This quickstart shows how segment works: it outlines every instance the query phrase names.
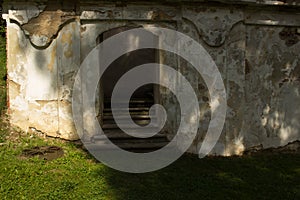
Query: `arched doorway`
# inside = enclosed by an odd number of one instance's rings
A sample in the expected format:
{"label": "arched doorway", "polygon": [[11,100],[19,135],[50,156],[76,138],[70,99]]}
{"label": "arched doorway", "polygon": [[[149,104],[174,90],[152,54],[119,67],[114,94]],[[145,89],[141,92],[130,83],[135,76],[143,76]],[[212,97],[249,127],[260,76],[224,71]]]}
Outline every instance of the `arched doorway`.
{"label": "arched doorway", "polygon": [[[112,92],[116,84],[121,77],[127,72],[137,66],[148,63],[159,63],[159,57],[158,50],[154,49],[141,49],[143,50],[133,51],[122,56],[114,61],[106,70],[103,75],[101,79],[103,94],[105,100],[110,100]],[[156,92],[156,88],[153,84],[149,84],[141,87],[133,94],[132,99],[135,100],[140,100],[144,99],[148,101],[155,101]],[[124,26],[120,27],[114,28],[100,34],[97,39],[97,43],[100,43],[114,35],[130,29],[137,28],[136,26]],[[138,36],[133,36],[130,38],[124,38],[125,42],[134,45],[138,48],[140,44],[135,41],[139,41]],[[153,70],[149,70],[149,72],[145,73],[144,76],[151,76],[155,78],[159,78],[159,72],[153,72]],[[154,42],[158,43],[158,38],[152,33],[153,37],[148,39]]]}
{"label": "arched doorway", "polygon": [[[105,134],[109,137],[112,142],[117,143],[119,147],[129,150],[137,151],[137,149],[145,151],[162,147],[168,143],[167,142],[165,135],[157,134],[156,136],[146,139],[142,139],[136,138],[134,139],[121,131],[116,124],[111,111],[111,98],[114,87],[120,78],[128,71],[140,65],[150,63],[159,63],[159,51],[156,49],[142,49],[130,52],[121,56],[117,59],[105,70],[100,82],[100,113],[101,119],[99,119]],[[159,85],[149,84],[141,87],[135,91],[130,100],[129,108],[124,103],[124,108],[120,108],[118,117],[122,119],[123,116],[123,112],[128,108],[132,119],[136,124],[143,126],[150,123],[149,108],[155,103],[159,103]],[[98,44],[113,36],[114,35],[130,29],[137,28],[137,26],[124,26],[120,27],[114,28],[100,34],[97,39]],[[139,41],[138,36],[133,35],[129,38],[124,38],[126,44],[133,45],[138,49],[140,44],[136,41]],[[143,74],[143,76],[152,76],[154,79],[159,80],[159,71],[148,70],[150,72]],[[158,38],[154,34],[150,34],[149,40],[158,43]],[[156,120],[159,124],[158,116],[151,116],[152,120]],[[120,104],[123,104],[122,99],[120,99]],[[152,128],[155,130],[158,126]],[[126,91],[124,84],[124,91]]]}

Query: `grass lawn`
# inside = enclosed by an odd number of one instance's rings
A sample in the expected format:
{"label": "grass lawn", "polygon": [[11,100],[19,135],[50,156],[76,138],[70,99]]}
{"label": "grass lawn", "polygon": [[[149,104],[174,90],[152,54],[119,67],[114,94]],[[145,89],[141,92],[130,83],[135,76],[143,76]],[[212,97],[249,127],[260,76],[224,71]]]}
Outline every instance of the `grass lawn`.
{"label": "grass lawn", "polygon": [[[0,199],[77,199],[140,200],[147,199],[151,200],[168,199],[174,200],[179,199],[189,200],[196,199],[300,199],[300,155],[282,154],[222,158],[222,157],[199,159],[195,156],[186,155],[168,167],[153,173],[141,174],[133,174],[123,173],[109,168],[102,164],[97,162],[87,153],[73,143],[49,138],[41,138],[35,135],[27,134],[8,126],[5,114],[2,114],[0,133]],[[41,160],[36,157],[26,159],[19,157],[23,149],[42,145],[54,145],[62,147],[65,153],[63,157],[50,161]],[[5,40],[0,38],[0,99],[0,110],[5,110],[5,82],[2,78],[5,74]]]}

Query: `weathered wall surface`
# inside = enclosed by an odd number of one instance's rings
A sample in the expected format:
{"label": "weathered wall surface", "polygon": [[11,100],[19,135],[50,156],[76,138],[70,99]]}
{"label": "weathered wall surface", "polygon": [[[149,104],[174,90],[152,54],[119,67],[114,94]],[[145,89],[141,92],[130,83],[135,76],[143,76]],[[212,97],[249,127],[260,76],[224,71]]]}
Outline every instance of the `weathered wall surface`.
{"label": "weathered wall surface", "polygon": [[[254,146],[273,147],[284,145],[292,141],[300,139],[300,23],[299,4],[292,1],[281,5],[264,6],[262,1],[258,3],[248,0],[240,4],[202,3],[201,2],[185,4],[179,2],[170,4],[156,3],[139,4],[135,3],[97,3],[93,1],[77,4],[69,3],[47,6],[46,2],[41,2],[6,3],[7,12],[4,16],[7,21],[8,78],[9,110],[12,123],[26,130],[32,127],[49,135],[69,139],[78,139],[73,123],[71,107],[72,89],[75,75],[81,63],[90,51],[97,45],[96,41],[98,36],[103,32],[113,28],[131,24],[135,25],[165,27],[183,32],[198,41],[210,54],[219,68],[227,90],[228,107],[226,123],[222,134],[212,154],[224,155],[241,154],[244,150]],[[174,56],[166,53],[161,53],[161,62],[165,64],[171,64],[186,77],[197,92],[201,113],[200,125],[197,137],[189,151],[197,153],[207,130],[210,119],[209,95],[203,79],[192,70],[188,63],[182,60],[178,61]],[[168,125],[165,131],[170,138],[175,134],[178,120],[178,109],[168,91],[161,89],[161,101],[173,118]]]}
{"label": "weathered wall surface", "polygon": [[6,17],[7,21],[7,45],[8,61],[7,65],[8,73],[8,83],[9,111],[11,118],[11,123],[16,125],[25,130],[32,128],[45,133],[50,136],[59,137],[72,140],[78,138],[74,126],[72,117],[71,106],[72,89],[75,75],[80,65],[80,24],[76,17],[66,17],[69,21],[66,23],[65,16],[70,12],[54,11],[42,11],[47,7],[33,4],[26,5],[21,3],[18,9],[9,11]]}

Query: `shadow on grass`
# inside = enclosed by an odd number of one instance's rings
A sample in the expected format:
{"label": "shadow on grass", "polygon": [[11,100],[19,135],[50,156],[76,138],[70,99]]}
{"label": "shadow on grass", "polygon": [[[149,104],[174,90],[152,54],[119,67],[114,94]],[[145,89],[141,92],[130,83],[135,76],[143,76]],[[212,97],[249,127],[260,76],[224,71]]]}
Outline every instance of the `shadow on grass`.
{"label": "shadow on grass", "polygon": [[130,174],[121,172],[108,168],[97,171],[98,175],[105,178],[110,188],[112,199],[117,199],[121,200],[126,199],[213,199],[300,199],[300,155],[295,155],[288,154],[284,155],[252,156],[224,158],[220,157],[199,159],[195,156],[189,155],[185,155],[170,166],[159,171],[145,174]]}
{"label": "shadow on grass", "polygon": [[[70,144],[64,147],[67,151],[66,157],[47,163],[38,160],[20,161],[15,157],[18,153],[14,146],[7,145],[2,148],[1,160],[8,164],[2,163],[0,178],[4,181],[0,188],[5,198],[9,194],[14,197],[36,197],[39,192],[41,199],[47,199],[72,198],[72,194],[77,199],[88,192],[95,190],[95,195],[101,194],[102,196],[92,196],[92,199],[114,199],[118,200],[133,199],[141,200],[176,199],[183,199],[187,200],[194,199],[300,199],[300,154],[265,155],[224,158],[220,157],[200,159],[196,156],[186,155],[181,158],[171,165],[159,171],[143,174],[130,174],[117,171],[103,166],[100,162],[96,165],[88,153],[83,154],[79,151],[80,147]],[[6,109],[6,82],[4,78],[6,74],[6,63],[5,38],[0,37],[0,113]],[[43,145],[48,144],[43,141],[20,138],[24,141],[14,143],[20,150],[28,146]]]}

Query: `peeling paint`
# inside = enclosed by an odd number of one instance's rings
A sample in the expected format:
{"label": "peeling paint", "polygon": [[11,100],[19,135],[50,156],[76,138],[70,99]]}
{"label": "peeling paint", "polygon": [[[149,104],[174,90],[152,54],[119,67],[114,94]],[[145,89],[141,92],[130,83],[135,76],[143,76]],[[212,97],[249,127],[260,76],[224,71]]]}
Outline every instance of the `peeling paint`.
{"label": "peeling paint", "polygon": [[[18,15],[18,21],[23,21],[20,24],[25,33],[28,35],[32,43],[37,46],[42,47],[49,45],[56,36],[58,33],[62,25],[72,19],[75,19],[75,14],[74,12],[70,12],[62,11],[61,9],[53,10],[50,9],[51,6],[47,6],[47,10],[41,10],[31,17],[27,16],[27,14],[30,15],[30,11],[31,11],[29,6],[28,8],[29,10],[26,10]],[[28,19],[26,20],[20,20],[21,17]],[[9,16],[13,19],[12,15],[16,18],[14,14]]]}
{"label": "peeling paint", "polygon": [[[218,143],[210,154],[217,155],[240,155],[246,150],[258,146],[264,148],[281,146],[300,138],[299,126],[300,112],[300,58],[299,52],[300,46],[299,38],[300,22],[299,14],[293,10],[282,9],[273,11],[246,7],[242,8],[229,3],[223,6],[215,4],[197,4],[197,6],[181,4],[175,6],[163,5],[158,2],[154,5],[144,5],[128,2],[125,7],[107,3],[102,5],[83,4],[76,8],[82,12],[66,11],[60,8],[51,9],[41,6],[28,7],[29,11],[25,8],[13,10],[11,6],[7,17],[8,29],[8,59],[7,63],[11,122],[25,130],[32,126],[48,135],[72,140],[78,138],[73,122],[71,104],[73,83],[77,71],[82,61],[96,45],[98,36],[105,31],[118,27],[132,24],[146,28],[150,26],[165,27],[183,32],[196,40],[209,52],[219,69],[226,85],[228,104],[227,117],[224,129]],[[211,118],[211,112],[215,105],[209,103],[209,95],[202,77],[194,72],[187,62],[181,60],[167,52],[160,52],[160,62],[172,66],[186,77],[197,92],[201,113],[198,134],[188,152],[196,153],[200,148]],[[169,120],[163,131],[170,140],[176,134],[180,111],[176,102],[170,91],[160,88],[161,102],[173,118]],[[180,92],[185,90],[180,87],[180,80],[174,77],[174,83]],[[160,71],[161,78],[164,78],[164,72]],[[207,75],[211,73],[207,68]],[[254,5],[259,4],[251,1]]]}
{"label": "peeling paint", "polygon": [[68,32],[70,33],[64,33],[63,32],[61,41],[63,44],[67,44],[68,46],[66,51],[64,51],[64,54],[66,58],[71,58],[73,55],[72,48],[71,50],[72,40],[72,33]]}
{"label": "peeling paint", "polygon": [[56,44],[53,48],[53,49],[51,53],[51,57],[50,62],[48,65],[48,70],[51,72],[53,72],[53,68],[56,61],[56,50],[57,46]]}

